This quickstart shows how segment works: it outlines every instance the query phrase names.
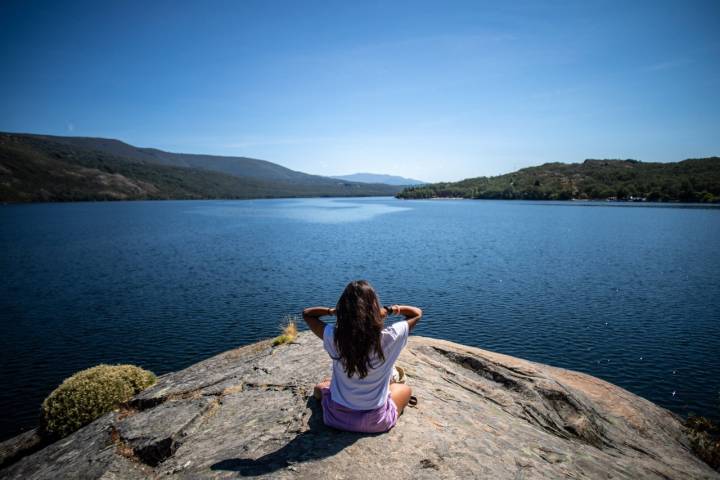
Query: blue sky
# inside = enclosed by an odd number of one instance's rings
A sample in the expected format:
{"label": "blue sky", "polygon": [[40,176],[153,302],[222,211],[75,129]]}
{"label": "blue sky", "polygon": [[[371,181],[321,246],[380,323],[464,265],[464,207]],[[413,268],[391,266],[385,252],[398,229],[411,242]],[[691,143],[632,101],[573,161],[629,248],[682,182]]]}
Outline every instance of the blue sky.
{"label": "blue sky", "polygon": [[0,7],[0,51],[3,67],[0,83],[0,131],[110,137],[172,151],[249,156],[269,160],[297,170],[328,175],[370,171],[437,181],[498,174],[549,161],[576,162],[588,158],[634,158],[646,161],[671,161],[720,153],[720,1],[479,2],[386,2],[235,1],[229,2],[1,2]]}

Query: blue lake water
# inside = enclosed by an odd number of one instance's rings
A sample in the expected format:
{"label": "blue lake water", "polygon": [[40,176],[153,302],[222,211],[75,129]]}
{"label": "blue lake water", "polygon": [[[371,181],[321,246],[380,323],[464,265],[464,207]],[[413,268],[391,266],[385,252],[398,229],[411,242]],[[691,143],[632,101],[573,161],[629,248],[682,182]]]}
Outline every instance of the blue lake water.
{"label": "blue lake water", "polygon": [[0,207],[0,326],[0,412],[0,439],[35,425],[41,400],[66,377],[76,371],[101,363],[134,363],[161,374],[184,367],[219,352],[277,334],[284,317],[312,304],[334,305],[346,282],[364,277],[374,283],[383,303],[408,303],[423,307],[425,316],[415,333],[442,338],[597,375],[683,415],[692,412],[719,419],[720,391],[720,209],[676,206],[502,201],[408,201],[377,199],[306,199],[238,201],[185,201],[14,205]]}

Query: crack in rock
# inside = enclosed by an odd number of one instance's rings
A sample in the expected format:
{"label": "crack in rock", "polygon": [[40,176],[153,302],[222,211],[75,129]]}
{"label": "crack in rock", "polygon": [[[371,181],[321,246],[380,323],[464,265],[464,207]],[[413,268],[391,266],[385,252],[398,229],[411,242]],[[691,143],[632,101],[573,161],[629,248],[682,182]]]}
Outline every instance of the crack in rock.
{"label": "crack in rock", "polygon": [[[219,398],[185,401],[169,401],[156,408],[144,411],[119,421],[112,426],[111,438],[118,447],[118,453],[129,458],[135,458],[148,466],[155,467],[172,456],[187,438],[210,416],[214,415],[220,405]],[[132,450],[132,455],[128,457],[128,449]]]}

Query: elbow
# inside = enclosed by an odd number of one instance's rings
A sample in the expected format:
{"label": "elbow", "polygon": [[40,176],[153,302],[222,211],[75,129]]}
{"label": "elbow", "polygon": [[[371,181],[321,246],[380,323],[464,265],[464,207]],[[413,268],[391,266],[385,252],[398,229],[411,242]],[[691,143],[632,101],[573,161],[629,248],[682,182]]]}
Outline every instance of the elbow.
{"label": "elbow", "polygon": [[414,309],[412,318],[408,317],[407,319],[411,326],[411,327],[418,323],[422,318],[423,313],[421,309],[416,307]]}
{"label": "elbow", "polygon": [[313,313],[314,307],[309,307],[304,309],[303,309],[302,313],[303,319],[306,323],[312,319],[318,319],[319,317],[318,315]]}

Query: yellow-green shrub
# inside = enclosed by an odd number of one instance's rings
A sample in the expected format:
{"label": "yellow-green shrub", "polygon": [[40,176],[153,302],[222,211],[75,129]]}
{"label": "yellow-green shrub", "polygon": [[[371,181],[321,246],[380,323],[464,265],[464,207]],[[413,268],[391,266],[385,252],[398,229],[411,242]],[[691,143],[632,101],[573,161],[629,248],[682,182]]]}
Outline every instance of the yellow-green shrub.
{"label": "yellow-green shrub", "polygon": [[294,341],[297,336],[297,328],[295,320],[293,316],[287,316],[284,321],[285,325],[282,330],[283,333],[277,337],[273,338],[273,346],[276,346]]}
{"label": "yellow-green shrub", "polygon": [[92,368],[80,371],[68,378],[45,399],[42,405],[42,426],[45,433],[55,437],[64,437],[113,409],[147,387],[155,383],[156,376],[151,372],[132,365],[99,365]]}

